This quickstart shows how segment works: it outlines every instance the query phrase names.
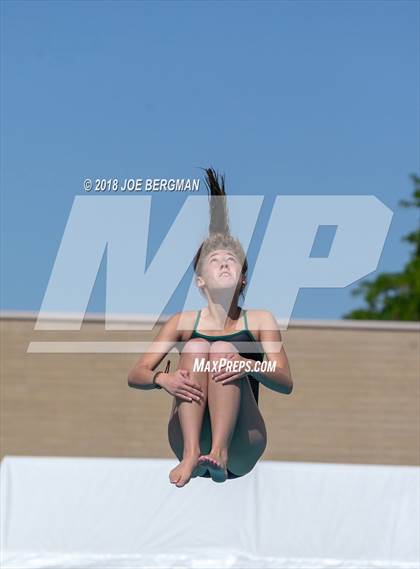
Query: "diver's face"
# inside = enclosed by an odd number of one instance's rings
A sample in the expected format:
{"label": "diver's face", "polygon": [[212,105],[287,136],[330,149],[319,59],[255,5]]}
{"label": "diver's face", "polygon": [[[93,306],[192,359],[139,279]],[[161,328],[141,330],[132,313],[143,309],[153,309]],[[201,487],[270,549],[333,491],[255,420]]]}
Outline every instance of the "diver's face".
{"label": "diver's face", "polygon": [[231,289],[236,287],[241,276],[241,265],[235,254],[228,250],[221,249],[210,252],[207,256],[203,264],[201,277],[199,277],[208,289]]}

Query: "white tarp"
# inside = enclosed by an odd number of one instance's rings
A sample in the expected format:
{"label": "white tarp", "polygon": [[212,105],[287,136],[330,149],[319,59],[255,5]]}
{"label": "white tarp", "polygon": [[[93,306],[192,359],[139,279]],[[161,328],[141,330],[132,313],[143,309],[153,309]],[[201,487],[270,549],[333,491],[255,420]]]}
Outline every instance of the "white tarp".
{"label": "white tarp", "polygon": [[169,484],[168,474],[178,461],[167,459],[134,459],[31,457],[6,456],[1,463],[1,568],[134,568],[138,567],[245,568],[347,569],[400,568],[418,569],[420,524],[419,471],[418,467],[261,461],[248,476],[218,484],[206,478],[194,478],[182,489]]}

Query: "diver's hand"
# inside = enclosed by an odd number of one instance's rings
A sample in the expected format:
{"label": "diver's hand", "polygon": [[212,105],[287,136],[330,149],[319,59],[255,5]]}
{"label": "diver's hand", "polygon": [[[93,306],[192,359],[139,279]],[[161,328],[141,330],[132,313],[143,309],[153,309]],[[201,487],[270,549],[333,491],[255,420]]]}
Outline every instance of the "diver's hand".
{"label": "diver's hand", "polygon": [[190,401],[194,400],[199,401],[204,399],[203,389],[199,383],[191,378],[189,370],[183,369],[179,369],[172,373],[165,373],[159,374],[157,381],[166,391],[175,397],[185,400]]}
{"label": "diver's hand", "polygon": [[[235,352],[226,355],[223,359],[227,360],[225,364],[219,367],[218,371],[212,374],[212,378],[216,383],[220,382],[224,384],[234,381],[238,379],[242,379],[246,377],[255,362],[254,360],[245,358]],[[233,367],[232,363],[229,364],[232,369],[228,372],[226,368],[229,362],[234,362],[236,367]]]}

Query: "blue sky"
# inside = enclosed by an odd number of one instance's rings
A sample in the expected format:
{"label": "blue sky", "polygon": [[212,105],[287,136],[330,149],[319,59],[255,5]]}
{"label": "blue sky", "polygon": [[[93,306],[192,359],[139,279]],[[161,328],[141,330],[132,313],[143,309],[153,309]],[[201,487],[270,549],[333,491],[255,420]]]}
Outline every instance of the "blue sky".
{"label": "blue sky", "polygon": [[[416,226],[416,213],[397,206],[399,198],[410,198],[413,187],[408,175],[419,172],[418,101],[419,92],[418,29],[418,3],[413,1],[187,2],[78,2],[37,2],[3,1],[1,5],[1,98],[2,276],[1,309],[39,311],[75,195],[83,195],[83,178],[196,178],[202,173],[197,167],[211,165],[226,174],[228,192],[232,195],[262,194],[268,198],[253,245],[257,248],[267,220],[267,209],[277,195],[374,195],[395,212],[377,270],[369,275],[402,269],[411,250],[400,238]],[[342,288],[301,289],[293,311],[293,318],[337,318],[363,303],[349,294],[355,284]],[[155,222],[150,233],[149,253],[152,257],[185,196],[162,194],[153,198]],[[89,305],[89,311],[104,312],[105,267],[102,263]],[[181,285],[167,309],[176,310],[184,292]]]}

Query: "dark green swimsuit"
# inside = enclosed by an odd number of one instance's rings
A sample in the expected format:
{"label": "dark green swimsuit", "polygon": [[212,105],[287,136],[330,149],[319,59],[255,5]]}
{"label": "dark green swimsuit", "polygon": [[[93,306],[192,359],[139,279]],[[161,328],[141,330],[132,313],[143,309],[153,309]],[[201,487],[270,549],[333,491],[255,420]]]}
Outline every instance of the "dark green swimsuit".
{"label": "dark green swimsuit", "polygon": [[[243,311],[245,325],[245,329],[229,334],[216,336],[203,334],[197,331],[198,324],[201,314],[201,310],[199,310],[196,319],[191,337],[191,338],[203,338],[211,343],[215,341],[222,340],[232,343],[239,351],[241,346],[237,346],[237,343],[248,342],[255,342],[257,349],[256,353],[239,352],[240,355],[246,358],[258,361],[263,361],[264,357],[264,353],[259,342],[255,338],[249,329],[248,324],[246,310]],[[259,382],[253,377],[251,373],[247,374],[257,405],[258,405],[259,386]],[[228,470],[228,478],[236,478],[240,477]],[[202,476],[207,477],[211,477],[208,471]]]}

